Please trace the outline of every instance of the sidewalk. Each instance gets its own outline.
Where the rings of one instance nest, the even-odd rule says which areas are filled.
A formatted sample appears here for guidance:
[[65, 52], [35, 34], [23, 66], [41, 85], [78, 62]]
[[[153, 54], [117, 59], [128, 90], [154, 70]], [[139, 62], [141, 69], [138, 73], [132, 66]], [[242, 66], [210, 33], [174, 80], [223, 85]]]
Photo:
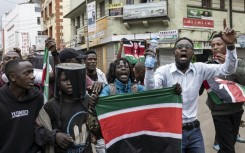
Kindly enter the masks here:
[[[208, 153], [217, 153], [217, 151], [212, 148], [214, 140], [214, 126], [210, 110], [209, 109], [206, 104], [206, 93], [203, 93], [203, 95], [199, 97], [198, 116], [198, 118], [201, 124], [202, 133], [204, 138], [205, 148], [205, 152]], [[245, 153], [245, 143], [236, 143], [235, 149], [236, 147], [236, 153]], [[239, 131], [242, 137], [245, 138], [245, 128], [240, 128], [240, 131]], [[245, 114], [243, 114], [243, 120], [245, 120]]]

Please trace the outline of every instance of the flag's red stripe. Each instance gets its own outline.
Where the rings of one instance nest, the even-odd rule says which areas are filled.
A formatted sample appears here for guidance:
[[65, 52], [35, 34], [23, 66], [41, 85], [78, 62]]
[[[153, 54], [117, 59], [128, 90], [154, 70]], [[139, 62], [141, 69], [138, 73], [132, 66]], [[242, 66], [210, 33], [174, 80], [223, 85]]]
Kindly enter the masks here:
[[206, 79], [205, 81], [204, 79], [203, 84], [205, 89], [208, 90], [210, 87]]
[[228, 87], [230, 92], [233, 96], [234, 97], [236, 102], [244, 102], [245, 101], [245, 97], [244, 97], [242, 92], [238, 86], [236, 85], [235, 84], [235, 83], [231, 85], [229, 84], [227, 84]]
[[44, 85], [46, 78], [46, 70], [47, 72], [46, 66], [43, 70], [42, 75], [42, 85]]
[[[244, 102], [245, 100], [245, 96], [244, 98], [242, 90], [235, 84], [237, 83], [227, 80], [218, 80], [220, 81], [216, 81], [221, 84], [227, 85], [229, 91], [228, 92], [227, 90], [228, 94], [233, 94], [231, 95], [235, 98], [235, 102]], [[225, 88], [224, 90], [226, 90]]]
[[147, 131], [158, 132], [167, 132], [177, 134], [181, 134], [182, 132], [182, 108], [156, 108], [154, 109], [143, 110], [126, 113], [121, 114], [105, 118], [100, 120], [100, 123], [103, 135], [104, 138], [106, 143], [117, 137], [127, 134], [133, 133], [145, 130]]

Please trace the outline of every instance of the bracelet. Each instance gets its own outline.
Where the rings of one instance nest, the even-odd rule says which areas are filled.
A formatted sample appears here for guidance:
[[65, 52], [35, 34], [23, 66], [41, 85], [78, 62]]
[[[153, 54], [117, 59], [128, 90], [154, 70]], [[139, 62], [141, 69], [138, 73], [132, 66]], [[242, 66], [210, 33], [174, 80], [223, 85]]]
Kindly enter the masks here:
[[52, 56], [56, 57], [59, 56], [59, 52], [55, 51], [56, 52], [51, 52]]
[[235, 45], [233, 44], [227, 44], [227, 49], [230, 50], [234, 50], [235, 49]]
[[146, 67], [146, 70], [151, 70], [152, 72], [153, 68], [149, 67]]

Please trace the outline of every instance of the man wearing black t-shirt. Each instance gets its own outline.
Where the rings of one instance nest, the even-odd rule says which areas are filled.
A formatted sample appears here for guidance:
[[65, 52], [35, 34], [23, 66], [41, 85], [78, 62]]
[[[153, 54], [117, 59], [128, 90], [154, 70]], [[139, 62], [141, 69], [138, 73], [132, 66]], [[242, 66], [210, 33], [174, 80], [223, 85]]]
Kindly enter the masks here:
[[37, 125], [35, 129], [35, 139], [36, 143], [42, 146], [46, 146], [46, 151], [50, 152], [65, 153], [71, 153], [75, 152], [84, 153], [92, 153], [92, 150], [90, 140], [90, 134], [86, 127], [86, 122], [90, 97], [86, 92], [86, 76], [85, 65], [74, 63], [63, 63], [56, 66], [56, 74], [57, 78], [55, 80], [55, 96], [46, 103], [39, 113], [36, 121]]

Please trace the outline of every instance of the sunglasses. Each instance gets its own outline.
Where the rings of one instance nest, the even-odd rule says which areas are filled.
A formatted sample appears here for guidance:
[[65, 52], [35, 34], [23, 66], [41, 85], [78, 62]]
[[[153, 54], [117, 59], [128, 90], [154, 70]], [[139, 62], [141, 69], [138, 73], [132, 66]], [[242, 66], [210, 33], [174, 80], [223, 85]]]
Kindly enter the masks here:
[[193, 48], [193, 46], [188, 44], [180, 44], [176, 46], [176, 49], [183, 49], [184, 48], [188, 50]]

